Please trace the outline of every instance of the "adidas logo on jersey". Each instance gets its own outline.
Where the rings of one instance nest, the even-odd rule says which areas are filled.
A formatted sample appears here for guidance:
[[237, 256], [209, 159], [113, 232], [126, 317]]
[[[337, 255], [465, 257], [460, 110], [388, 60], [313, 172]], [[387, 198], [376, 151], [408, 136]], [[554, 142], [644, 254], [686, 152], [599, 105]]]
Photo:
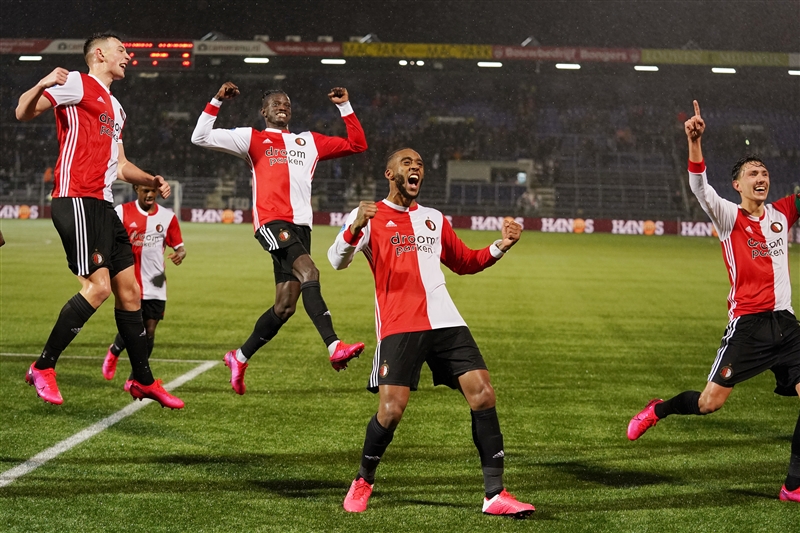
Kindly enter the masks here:
[[262, 144], [266, 144], [270, 143], [271, 145], [272, 141], [268, 138], [266, 139], [262, 142]]
[[391, 219], [388, 223], [387, 221], [386, 227], [396, 227], [397, 225]]
[[100, 103], [105, 103], [105, 101], [100, 95], [97, 99], [97, 101], [102, 102]]
[[130, 225], [129, 227], [132, 228], [138, 228], [138, 226], [136, 222], [134, 220]]
[[753, 231], [751, 227], [749, 226], [747, 226], [745, 230], [745, 231], [749, 233], [753, 233]]

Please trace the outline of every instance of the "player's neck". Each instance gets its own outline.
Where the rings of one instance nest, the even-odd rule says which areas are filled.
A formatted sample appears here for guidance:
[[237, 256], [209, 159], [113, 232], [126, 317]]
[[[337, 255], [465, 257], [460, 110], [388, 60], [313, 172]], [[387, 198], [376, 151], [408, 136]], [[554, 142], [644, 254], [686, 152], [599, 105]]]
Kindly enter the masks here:
[[741, 209], [750, 216], [760, 218], [764, 215], [765, 209], [763, 201], [754, 201], [746, 198], [742, 198], [740, 205]]
[[102, 83], [110, 90], [110, 86], [114, 80], [113, 75], [108, 71], [103, 69], [97, 68], [90, 68], [89, 73], [96, 78]]
[[389, 202], [395, 205], [403, 207], [408, 208], [412, 207], [416, 203], [415, 199], [406, 197], [399, 193], [399, 191], [393, 191], [395, 192], [390, 192], [386, 199]]

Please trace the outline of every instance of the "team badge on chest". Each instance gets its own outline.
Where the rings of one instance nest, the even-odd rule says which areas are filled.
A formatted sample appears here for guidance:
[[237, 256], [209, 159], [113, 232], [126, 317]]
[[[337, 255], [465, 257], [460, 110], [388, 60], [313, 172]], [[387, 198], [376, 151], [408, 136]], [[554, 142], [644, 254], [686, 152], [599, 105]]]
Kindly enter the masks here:
[[779, 222], [771, 222], [770, 227], [771, 231], [775, 233], [781, 233], [783, 229], [783, 225]]

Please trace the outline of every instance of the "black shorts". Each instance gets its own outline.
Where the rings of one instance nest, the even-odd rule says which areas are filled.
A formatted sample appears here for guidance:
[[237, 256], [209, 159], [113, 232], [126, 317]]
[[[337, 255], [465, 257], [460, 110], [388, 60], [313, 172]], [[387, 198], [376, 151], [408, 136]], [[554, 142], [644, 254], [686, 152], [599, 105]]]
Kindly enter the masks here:
[[785, 396], [797, 396], [796, 384], [800, 383], [800, 325], [794, 315], [788, 311], [776, 311], [739, 316], [728, 324], [708, 380], [725, 387], [732, 387], [769, 369], [775, 374], [776, 384], [775, 393]]
[[423, 361], [427, 363], [432, 372], [434, 385], [445, 385], [454, 389], [458, 388], [458, 377], [472, 370], [488, 369], [468, 327], [455, 327], [390, 335], [378, 342], [373, 361], [373, 367], [367, 388], [370, 392], [377, 393], [379, 385], [395, 385], [406, 386], [413, 390], [417, 390]]
[[277, 284], [289, 281], [299, 281], [293, 274], [292, 266], [297, 258], [303, 255], [310, 255], [311, 245], [311, 228], [307, 226], [300, 226], [284, 221], [273, 221], [259, 227], [254, 236], [266, 251], [270, 252], [273, 259], [275, 282]]
[[149, 300], [141, 300], [141, 307], [143, 320], [153, 320], [160, 321], [164, 319], [166, 301], [162, 300], [149, 299]]
[[53, 198], [51, 206], [51, 216], [55, 227], [61, 239], [70, 270], [78, 276], [87, 277], [101, 268], [108, 268], [111, 277], [135, 264], [129, 238], [111, 203], [93, 198]]

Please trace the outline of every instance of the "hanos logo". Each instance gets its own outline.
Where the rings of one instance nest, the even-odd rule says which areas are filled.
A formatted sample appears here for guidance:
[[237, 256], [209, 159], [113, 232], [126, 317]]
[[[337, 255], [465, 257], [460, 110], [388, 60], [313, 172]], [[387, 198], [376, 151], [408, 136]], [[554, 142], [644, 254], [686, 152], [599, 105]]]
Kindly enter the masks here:
[[564, 233], [594, 233], [594, 219], [551, 218], [541, 218], [541, 232]]

